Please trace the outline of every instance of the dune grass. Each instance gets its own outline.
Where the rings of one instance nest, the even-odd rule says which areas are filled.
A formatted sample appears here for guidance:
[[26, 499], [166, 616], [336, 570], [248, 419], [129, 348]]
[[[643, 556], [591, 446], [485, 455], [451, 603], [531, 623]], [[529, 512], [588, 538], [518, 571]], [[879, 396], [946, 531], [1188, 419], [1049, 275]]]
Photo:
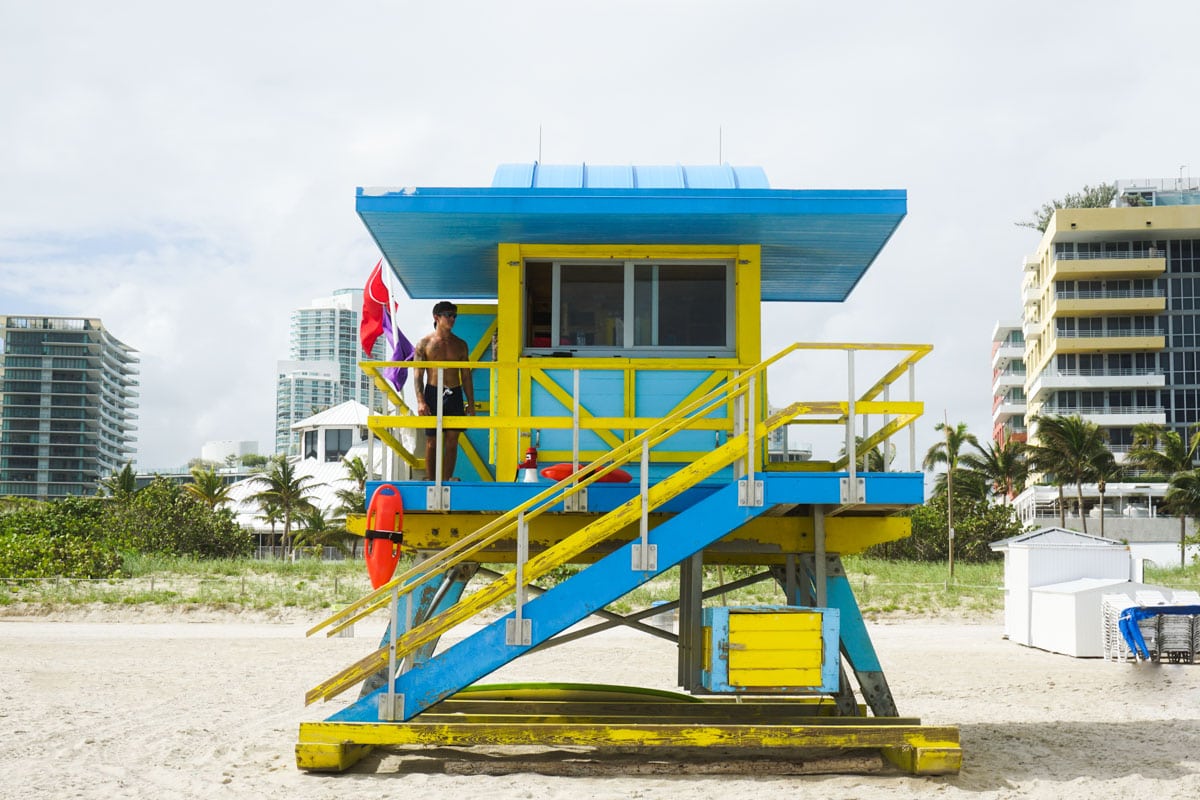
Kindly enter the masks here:
[[[336, 610], [371, 590], [361, 560], [327, 561], [304, 559], [293, 561], [241, 559], [199, 561], [188, 559], [138, 556], [126, 559], [126, 577], [104, 580], [70, 580], [4, 581], [0, 605], [31, 604], [52, 607], [104, 604], [117, 606], [142, 604], [255, 610], [296, 609], [313, 611]], [[866, 617], [955, 615], [987, 617], [1003, 610], [1003, 569], [1001, 561], [956, 564], [955, 580], [950, 583], [946, 565], [849, 556], [844, 559], [848, 580]], [[659, 601], [673, 601], [678, 595], [678, 568], [673, 568], [611, 604], [610, 609], [626, 614]], [[712, 597], [708, 605], [751, 605], [784, 603], [783, 592], [769, 580]], [[1200, 563], [1183, 568], [1147, 568], [1146, 582], [1177, 588], [1200, 589]], [[760, 572], [761, 568], [707, 566], [704, 583], [706, 590]], [[547, 586], [572, 574], [576, 569], [567, 566], [542, 584]], [[497, 571], [509, 571], [511, 565], [489, 565]]]

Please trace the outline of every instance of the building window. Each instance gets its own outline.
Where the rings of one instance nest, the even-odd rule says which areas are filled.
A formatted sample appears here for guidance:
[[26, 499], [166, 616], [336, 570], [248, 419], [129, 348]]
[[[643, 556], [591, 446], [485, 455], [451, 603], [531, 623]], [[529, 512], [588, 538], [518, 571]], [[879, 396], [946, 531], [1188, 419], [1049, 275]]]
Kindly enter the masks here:
[[336, 462], [342, 459], [351, 447], [352, 429], [327, 429], [325, 433], [325, 448], [324, 461], [329, 462]]
[[304, 440], [303, 453], [303, 459], [317, 459], [317, 441], [318, 431], [306, 431], [303, 436]]
[[734, 352], [734, 285], [732, 264], [724, 262], [626, 262], [527, 262], [526, 267], [526, 348], [536, 353], [585, 350], [590, 354], [623, 354], [635, 356], [652, 349], [657, 353], [733, 356]]

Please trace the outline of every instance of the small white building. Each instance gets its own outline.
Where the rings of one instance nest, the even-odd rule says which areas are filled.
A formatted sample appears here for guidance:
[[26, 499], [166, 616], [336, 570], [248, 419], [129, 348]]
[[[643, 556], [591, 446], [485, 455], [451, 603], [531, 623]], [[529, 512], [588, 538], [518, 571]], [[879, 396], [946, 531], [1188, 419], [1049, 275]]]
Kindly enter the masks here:
[[[1004, 554], [1005, 634], [1012, 641], [1029, 646], [1042, 647], [1034, 638], [1033, 589], [1086, 578], [1124, 582], [1130, 580], [1132, 563], [1128, 546], [1120, 542], [1055, 527], [1044, 528], [992, 543], [990, 549]], [[1044, 630], [1040, 620], [1036, 630]]]
[[1057, 527], [1037, 530], [990, 544], [991, 550], [1004, 553], [1005, 562], [1005, 634], [1011, 641], [1049, 651], [1079, 657], [1100, 657], [1104, 655], [1103, 596], [1113, 594], [1126, 594], [1133, 605], [1136, 591], [1164, 588], [1133, 582], [1135, 566], [1128, 544]]
[[[380, 475], [386, 450], [382, 445], [371, 447], [367, 425], [368, 407], [355, 401], [347, 401], [291, 425], [303, 447], [302, 455], [290, 457], [297, 477], [307, 477], [312, 501], [329, 519], [337, 516], [342, 502], [338, 496], [338, 490], [356, 488], [345, 467], [344, 460], [359, 458], [370, 468], [371, 474]], [[239, 524], [260, 534], [271, 532], [271, 526], [261, 517], [262, 511], [252, 497], [263, 489], [262, 485], [252, 476], [230, 485], [230, 500]]]

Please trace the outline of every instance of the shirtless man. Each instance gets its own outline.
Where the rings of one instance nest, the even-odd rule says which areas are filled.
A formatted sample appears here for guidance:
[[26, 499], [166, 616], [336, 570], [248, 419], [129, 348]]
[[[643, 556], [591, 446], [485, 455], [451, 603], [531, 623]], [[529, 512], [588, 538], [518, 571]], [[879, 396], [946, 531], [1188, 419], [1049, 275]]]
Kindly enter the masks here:
[[[439, 390], [443, 395], [442, 416], [474, 416], [474, 394], [471, 371], [467, 369], [447, 368], [443, 369], [443, 385], [439, 387], [437, 381], [437, 368], [420, 366], [418, 362], [414, 367], [414, 386], [417, 396], [417, 414], [436, 416]], [[440, 301], [433, 308], [434, 332], [422, 338], [414, 348], [414, 362], [429, 361], [469, 361], [469, 352], [466, 342], [451, 332], [457, 317], [457, 306], [447, 301]], [[441, 470], [442, 481], [448, 481], [452, 478], [457, 460], [459, 435], [462, 429], [449, 429], [443, 428], [443, 455]], [[426, 475], [428, 480], [433, 480], [437, 467], [436, 428], [426, 430]]]

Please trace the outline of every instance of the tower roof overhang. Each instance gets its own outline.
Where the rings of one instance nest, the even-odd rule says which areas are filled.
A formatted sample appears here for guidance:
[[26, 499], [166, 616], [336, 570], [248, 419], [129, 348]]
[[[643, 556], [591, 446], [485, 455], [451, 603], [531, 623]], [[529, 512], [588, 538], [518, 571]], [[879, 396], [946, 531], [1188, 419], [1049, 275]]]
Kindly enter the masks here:
[[[696, 188], [687, 180], [689, 168], [679, 167], [680, 186], [641, 186], [637, 180], [639, 167], [625, 168], [631, 177], [621, 186], [595, 186], [585, 180], [597, 167], [576, 169], [576, 186], [545, 186], [535, 165], [528, 185], [495, 185], [485, 188], [437, 188], [357, 189], [356, 210], [401, 284], [412, 299], [491, 299], [497, 296], [496, 246], [501, 243], [548, 244], [761, 245], [763, 301], [844, 301], [907, 214], [905, 190], [779, 190], [764, 188], [766, 178], [752, 168], [708, 168], [729, 171], [728, 186]], [[504, 166], [497, 173], [497, 184], [504, 177]]]

